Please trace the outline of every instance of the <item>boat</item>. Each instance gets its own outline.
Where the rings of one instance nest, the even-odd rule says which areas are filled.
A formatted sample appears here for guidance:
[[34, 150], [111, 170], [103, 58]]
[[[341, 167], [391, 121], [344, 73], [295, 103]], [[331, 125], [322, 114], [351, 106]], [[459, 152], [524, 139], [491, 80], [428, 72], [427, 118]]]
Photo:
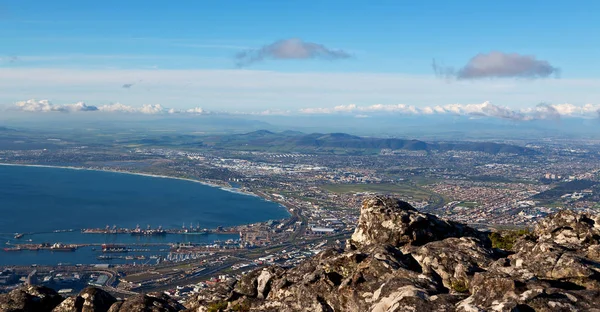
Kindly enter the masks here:
[[23, 249], [19, 247], [7, 247], [3, 249], [5, 252], [9, 252], [20, 251]]
[[102, 244], [102, 252], [105, 253], [121, 253], [128, 252], [128, 250], [126, 246], [125, 245], [113, 244]]
[[50, 248], [50, 250], [55, 251], [66, 251], [70, 252], [75, 251], [77, 247], [74, 245], [69, 245], [58, 243], [54, 243]]
[[23, 237], [25, 235], [22, 233], [16, 233], [14, 237], [15, 239], [19, 239]]

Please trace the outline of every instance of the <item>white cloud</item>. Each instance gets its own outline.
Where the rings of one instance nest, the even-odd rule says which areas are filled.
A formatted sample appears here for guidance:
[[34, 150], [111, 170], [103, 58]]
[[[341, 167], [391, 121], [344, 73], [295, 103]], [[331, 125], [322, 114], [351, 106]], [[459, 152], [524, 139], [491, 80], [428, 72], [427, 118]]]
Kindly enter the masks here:
[[145, 104], [147, 105], [143, 105], [139, 110], [139, 112], [146, 114], [154, 114], [161, 113], [165, 112], [165, 109], [159, 104], [150, 105], [152, 104]]
[[556, 104], [552, 105], [557, 112], [561, 115], [566, 116], [584, 116], [593, 114], [597, 114], [600, 109], [600, 104], [586, 104], [582, 106], [578, 106], [567, 103], [562, 104]]
[[[272, 110], [268, 109], [263, 111], [250, 113], [251, 115], [270, 116], [286, 116], [291, 114], [292, 112], [288, 110], [282, 110], [276, 109]], [[243, 114], [245, 113], [241, 113], [237, 112], [237, 114]]]
[[364, 112], [390, 112], [410, 114], [418, 114], [422, 111], [416, 107], [411, 105], [401, 104], [386, 105], [382, 104], [376, 104], [368, 106], [359, 106], [355, 104], [349, 104], [347, 105], [339, 105], [332, 108], [308, 108], [300, 109], [300, 112], [306, 114], [322, 114], [341, 113]]
[[191, 109], [186, 110], [187, 113], [198, 114], [206, 114], [207, 112], [205, 110], [200, 107], [196, 107]]
[[105, 105], [98, 107], [99, 111], [105, 112], [118, 113], [137, 113], [148, 114], [171, 113], [175, 113], [176, 111], [172, 109], [163, 108], [160, 104], [156, 104], [152, 105], [150, 104], [146, 104], [140, 107], [134, 107], [126, 105], [119, 103], [115, 103], [113, 104]]
[[[257, 112], [242, 112], [236, 111], [230, 112], [222, 111], [217, 113], [228, 114], [270, 116], [274, 115], [287, 116], [298, 114], [312, 115], [335, 114], [352, 115], [358, 118], [372, 117], [387, 114], [410, 115], [447, 115], [474, 116], [483, 116], [520, 121], [539, 119], [555, 120], [564, 117], [595, 118], [600, 117], [600, 104], [585, 104], [579, 106], [571, 103], [555, 104], [541, 103], [531, 107], [514, 110], [505, 106], [495, 105], [487, 101], [482, 103], [472, 104], [461, 104], [457, 103], [442, 105], [420, 107], [404, 104], [376, 104], [364, 106], [355, 104], [339, 105], [331, 107], [321, 107], [303, 108], [296, 111], [276, 109], [270, 109]], [[137, 107], [127, 105], [120, 103], [115, 103], [98, 106], [94, 106], [81, 102], [70, 104], [54, 104], [48, 100], [30, 100], [16, 102], [11, 110], [46, 113], [51, 112], [61, 112], [65, 113], [74, 112], [124, 113], [153, 114], [186, 114], [201, 115], [216, 114], [199, 107], [195, 107], [187, 109], [166, 108], [160, 104], [147, 104]]]
[[115, 113], [134, 113], [151, 114], [155, 114], [169, 112], [169, 110], [164, 108], [159, 104], [152, 105], [146, 104], [140, 107], [134, 107], [126, 105], [119, 103], [114, 103], [112, 104], [105, 105], [98, 107], [98, 110], [102, 112]]
[[[16, 67], [0, 70], [0, 106], [8, 106], [19, 100], [29, 98], [50, 98], [59, 103], [74, 103], [82, 99], [89, 105], [101, 106], [111, 102], [120, 102], [136, 107], [149, 103], [156, 103], [182, 111], [198, 105], [208, 110], [220, 110], [248, 112], [280, 109], [296, 111], [302, 108], [325, 107], [329, 109], [353, 103], [359, 106], [368, 106], [374, 103], [405, 103], [419, 108], [428, 107], [435, 109], [436, 103], [480, 103], [482, 99], [488, 99], [493, 103], [503, 103], [516, 111], [544, 100], [553, 103], [594, 103], [600, 96], [600, 80], [588, 79], [549, 79], [509, 81], [492, 79], [462, 80], [449, 84], [430, 75], [410, 75], [350, 72], [338, 73], [299, 73], [247, 70], [162, 70], [33, 68]], [[131, 89], [122, 89], [122, 83], [141, 80], [144, 84]]]
[[19, 101], [15, 103], [15, 109], [22, 111], [29, 112], [75, 112], [92, 111], [96, 111], [99, 109], [94, 106], [88, 106], [83, 102], [79, 102], [72, 104], [68, 104], [56, 105], [52, 103], [48, 100], [41, 100], [39, 101], [32, 99], [25, 101]]
[[104, 105], [99, 107], [98, 106], [99, 111], [106, 112], [124, 112], [133, 113], [137, 112], [137, 109], [120, 103], [115, 103], [113, 104]]
[[183, 111], [173, 108], [166, 108], [159, 104], [146, 104], [139, 107], [135, 107], [119, 103], [114, 103], [98, 106], [99, 107], [86, 105], [84, 102], [80, 102], [73, 104], [54, 104], [48, 100], [37, 100], [31, 99], [29, 100], [16, 102], [12, 110], [27, 112], [68, 112], [97, 111], [103, 113], [123, 113], [156, 114], [174, 114], [178, 113], [199, 114], [208, 114], [212, 113], [199, 107], [197, 107]]
[[[402, 104], [390, 105], [378, 104], [367, 106], [360, 106], [353, 104], [337, 106], [330, 108], [308, 108], [300, 109], [298, 113], [305, 114], [342, 114], [363, 113], [365, 112], [386, 114], [390, 113], [416, 115], [432, 115], [437, 114], [441, 115], [445, 114], [469, 116], [483, 116], [514, 120], [555, 119], [562, 117], [571, 117], [596, 118], [600, 112], [600, 104], [587, 104], [580, 106], [572, 104], [539, 104], [534, 107], [518, 110], [513, 110], [507, 107], [495, 105], [487, 101], [479, 104], [457, 104], [437, 105], [432, 107], [428, 106], [419, 108], [411, 105]], [[363, 114], [359, 114], [355, 116], [363, 116]]]
[[305, 114], [329, 114], [333, 112], [334, 112], [334, 110], [329, 108], [302, 108], [304, 109], [300, 109], [299, 112]]

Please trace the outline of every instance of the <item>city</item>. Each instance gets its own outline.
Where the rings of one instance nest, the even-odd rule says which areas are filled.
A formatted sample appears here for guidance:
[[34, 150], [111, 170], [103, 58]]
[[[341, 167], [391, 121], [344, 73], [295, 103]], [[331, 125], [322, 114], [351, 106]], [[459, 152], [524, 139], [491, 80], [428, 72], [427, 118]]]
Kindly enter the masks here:
[[[216, 283], [240, 276], [257, 268], [275, 264], [285, 267], [292, 267], [328, 247], [342, 244], [354, 230], [362, 200], [371, 194], [390, 194], [402, 199], [422, 211], [481, 228], [528, 228], [537, 220], [565, 206], [585, 213], [598, 209], [599, 150], [595, 142], [579, 141], [558, 145], [533, 144], [525, 145], [535, 153], [490, 153], [478, 151], [421, 151], [381, 149], [378, 153], [366, 155], [342, 155], [328, 152], [308, 153], [260, 151], [260, 147], [249, 150], [231, 150], [209, 147], [178, 149], [158, 146], [129, 148], [120, 147], [102, 148], [70, 142], [68, 146], [52, 149], [0, 150], [0, 163], [71, 167], [81, 169], [124, 172], [191, 179], [234, 192], [256, 196], [283, 205], [290, 214], [290, 218], [226, 228], [205, 229], [191, 223], [180, 228], [140, 227], [129, 229], [115, 226], [95, 229], [69, 229], [90, 235], [158, 236], [192, 234], [231, 234], [228, 239], [211, 243], [137, 243], [96, 246], [98, 263], [93, 265], [63, 263], [59, 266], [11, 266], [2, 271], [2, 288], [7, 291], [26, 281], [52, 286], [65, 293], [75, 293], [87, 285], [95, 285], [125, 297], [135, 293], [159, 290], [183, 300]], [[27, 239], [36, 233], [17, 233], [7, 244], [4, 252], [31, 252], [26, 249], [59, 248], [63, 246], [27, 244]], [[76, 253], [77, 249], [92, 246], [75, 244], [62, 247]]]

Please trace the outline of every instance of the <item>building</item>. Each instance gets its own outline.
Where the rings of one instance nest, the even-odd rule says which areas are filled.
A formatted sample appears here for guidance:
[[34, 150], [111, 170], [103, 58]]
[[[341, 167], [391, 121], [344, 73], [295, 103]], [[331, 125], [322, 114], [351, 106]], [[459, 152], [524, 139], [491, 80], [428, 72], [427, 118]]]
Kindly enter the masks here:
[[312, 232], [319, 233], [331, 233], [335, 232], [335, 229], [331, 228], [321, 227], [312, 227], [311, 230]]

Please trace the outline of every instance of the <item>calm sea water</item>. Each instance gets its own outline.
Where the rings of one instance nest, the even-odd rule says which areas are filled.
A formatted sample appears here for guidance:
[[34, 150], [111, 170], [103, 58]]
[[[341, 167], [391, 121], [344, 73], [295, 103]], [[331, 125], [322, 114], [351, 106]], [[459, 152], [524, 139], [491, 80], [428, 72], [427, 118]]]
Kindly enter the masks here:
[[[256, 197], [235, 193], [189, 181], [107, 172], [50, 168], [0, 165], [0, 243], [24, 243], [30, 239], [35, 243], [49, 242], [76, 243], [156, 243], [183, 242], [206, 243], [238, 237], [234, 235], [168, 235], [164, 237], [137, 237], [126, 235], [82, 234], [80, 228], [103, 228], [105, 225], [132, 228], [139, 224], [143, 229], [148, 225], [153, 227], [174, 228], [192, 224], [205, 228], [236, 225], [288, 217], [287, 211], [278, 204]], [[95, 258], [101, 254], [87, 247], [73, 252], [28, 251], [14, 252], [0, 251], [0, 265], [49, 264], [65, 263], [78, 264], [101, 263]], [[36, 233], [17, 240], [13, 233]], [[76, 231], [65, 233], [54, 233], [55, 230], [70, 230]]]

